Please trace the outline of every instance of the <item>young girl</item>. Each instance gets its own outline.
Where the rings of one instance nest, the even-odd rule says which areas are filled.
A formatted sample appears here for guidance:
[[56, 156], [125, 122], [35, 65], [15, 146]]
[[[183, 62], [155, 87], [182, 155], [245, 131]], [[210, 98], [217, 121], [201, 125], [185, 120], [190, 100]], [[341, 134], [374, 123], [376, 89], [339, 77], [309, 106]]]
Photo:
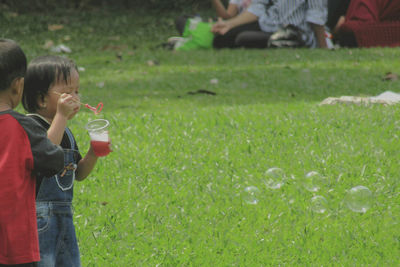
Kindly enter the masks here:
[[82, 158], [72, 132], [67, 127], [67, 121], [73, 118], [80, 109], [79, 94], [79, 75], [75, 63], [67, 58], [56, 56], [42, 56], [31, 61], [27, 70], [23, 95], [23, 105], [33, 118], [48, 130], [48, 137], [53, 143], [61, 145], [64, 151], [64, 169], [56, 175], [50, 178], [38, 177], [36, 189], [37, 220], [39, 236], [39, 244], [41, 260], [37, 266], [80, 266], [80, 256], [72, 216], [73, 183], [75, 179], [80, 181], [86, 178], [94, 167], [98, 158], [91, 147], [85, 157]]

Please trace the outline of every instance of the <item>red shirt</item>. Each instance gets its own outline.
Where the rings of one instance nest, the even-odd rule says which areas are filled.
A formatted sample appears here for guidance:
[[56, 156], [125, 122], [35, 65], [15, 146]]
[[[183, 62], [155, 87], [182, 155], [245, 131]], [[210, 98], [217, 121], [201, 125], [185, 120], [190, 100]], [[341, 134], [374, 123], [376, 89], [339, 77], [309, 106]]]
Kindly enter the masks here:
[[384, 0], [352, 0], [346, 13], [346, 21], [374, 22], [391, 21], [396, 20], [400, 20], [400, 1]]
[[400, 46], [400, 1], [396, 0], [352, 0], [346, 13], [345, 22], [341, 27], [341, 31], [354, 33], [359, 47], [384, 46]]
[[35, 175], [40, 173], [49, 175], [53, 175], [63, 168], [63, 153], [59, 146], [54, 145], [47, 139], [46, 130], [30, 118], [16, 112], [9, 110], [10, 111], [0, 112], [0, 229], [0, 264], [19, 264], [39, 261], [40, 259], [36, 218], [35, 197]]

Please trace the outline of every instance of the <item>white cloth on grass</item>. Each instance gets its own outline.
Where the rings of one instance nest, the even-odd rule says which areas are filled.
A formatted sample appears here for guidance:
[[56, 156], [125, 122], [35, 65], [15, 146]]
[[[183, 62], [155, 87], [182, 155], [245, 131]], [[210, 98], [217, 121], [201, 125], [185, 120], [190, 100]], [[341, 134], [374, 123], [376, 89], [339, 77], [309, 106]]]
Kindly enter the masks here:
[[349, 103], [358, 104], [378, 104], [391, 105], [396, 104], [400, 102], [400, 94], [390, 91], [386, 91], [376, 96], [370, 97], [349, 96], [333, 97], [329, 97], [323, 100], [320, 104], [321, 105], [331, 105], [340, 103], [344, 103], [351, 104]]

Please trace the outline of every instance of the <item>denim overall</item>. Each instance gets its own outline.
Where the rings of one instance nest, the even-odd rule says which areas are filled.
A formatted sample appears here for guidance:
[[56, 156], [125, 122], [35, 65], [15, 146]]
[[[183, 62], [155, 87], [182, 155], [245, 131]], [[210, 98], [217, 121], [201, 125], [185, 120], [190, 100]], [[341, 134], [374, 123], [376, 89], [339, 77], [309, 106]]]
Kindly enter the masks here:
[[80, 256], [73, 221], [72, 209], [73, 187], [73, 183], [75, 178], [76, 162], [76, 155], [77, 151], [73, 136], [67, 127], [65, 130], [69, 139], [72, 149], [64, 149], [64, 169], [56, 175], [50, 178], [43, 178], [36, 200], [37, 212], [37, 219], [39, 238], [40, 255], [41, 260], [38, 264], [39, 267], [81, 267]]

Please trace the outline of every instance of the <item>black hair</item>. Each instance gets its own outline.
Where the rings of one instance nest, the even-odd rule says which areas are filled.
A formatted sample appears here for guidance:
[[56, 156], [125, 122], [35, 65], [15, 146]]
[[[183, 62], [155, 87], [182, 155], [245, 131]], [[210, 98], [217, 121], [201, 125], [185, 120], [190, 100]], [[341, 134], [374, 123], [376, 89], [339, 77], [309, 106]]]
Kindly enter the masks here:
[[27, 67], [27, 60], [25, 54], [20, 47], [15, 41], [7, 39], [0, 39], [0, 92], [8, 89], [16, 78], [20, 78], [25, 76], [26, 71]]
[[55, 83], [63, 81], [67, 84], [70, 82], [71, 71], [74, 70], [78, 71], [76, 64], [70, 59], [60, 56], [47, 55], [38, 57], [32, 60], [28, 66], [25, 79], [22, 100], [23, 107], [29, 112], [36, 112], [39, 108], [38, 101], [42, 96], [42, 98], [47, 95], [48, 91]]

